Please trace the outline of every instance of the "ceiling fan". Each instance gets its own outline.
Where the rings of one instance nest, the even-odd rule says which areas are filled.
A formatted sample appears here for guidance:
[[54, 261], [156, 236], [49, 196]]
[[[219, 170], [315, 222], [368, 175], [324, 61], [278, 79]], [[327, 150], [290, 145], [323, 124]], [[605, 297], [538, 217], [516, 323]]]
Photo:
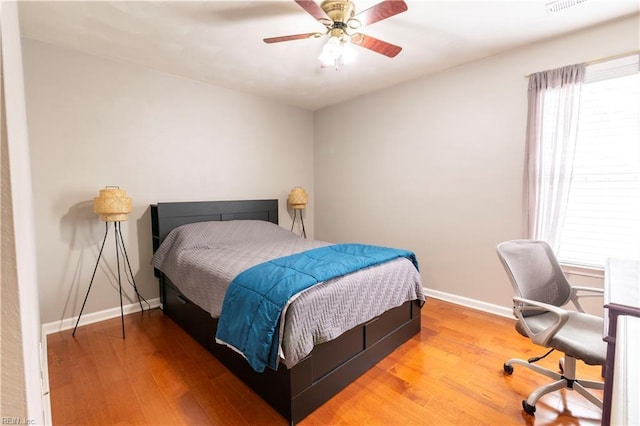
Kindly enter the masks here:
[[315, 32], [267, 38], [263, 39], [266, 44], [310, 38], [318, 38], [329, 34], [329, 38], [323, 48], [319, 58], [323, 67], [338, 66], [351, 60], [357, 55], [357, 51], [353, 48], [354, 44], [391, 58], [395, 57], [403, 48], [358, 32], [360, 28], [374, 23], [406, 11], [408, 7], [404, 0], [385, 0], [355, 15], [355, 4], [349, 0], [325, 0], [319, 5], [313, 0], [293, 0], [309, 14], [326, 27], [326, 32]]

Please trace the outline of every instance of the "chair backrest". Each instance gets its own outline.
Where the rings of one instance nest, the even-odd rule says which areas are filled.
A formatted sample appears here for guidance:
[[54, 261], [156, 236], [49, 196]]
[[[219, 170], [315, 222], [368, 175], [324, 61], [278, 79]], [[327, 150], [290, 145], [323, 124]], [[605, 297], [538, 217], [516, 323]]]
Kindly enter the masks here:
[[529, 240], [513, 240], [501, 243], [497, 247], [497, 253], [506, 270], [516, 294], [521, 297], [557, 306], [562, 306], [569, 302], [571, 295], [571, 286], [567, 280], [550, 246], [545, 241]]

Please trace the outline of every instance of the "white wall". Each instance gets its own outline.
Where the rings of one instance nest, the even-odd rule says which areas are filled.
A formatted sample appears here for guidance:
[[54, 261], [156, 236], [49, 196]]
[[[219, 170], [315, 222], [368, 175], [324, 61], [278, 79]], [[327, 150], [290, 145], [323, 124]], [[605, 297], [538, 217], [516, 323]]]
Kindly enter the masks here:
[[[509, 52], [312, 113], [240, 93], [143, 68], [67, 50], [31, 40], [23, 40], [24, 62], [34, 190], [41, 318], [44, 323], [77, 316], [95, 263], [105, 225], [92, 213], [91, 200], [104, 185], [120, 185], [134, 198], [134, 210], [123, 229], [137, 284], [146, 298], [157, 297], [157, 284], [152, 275], [149, 204], [160, 201], [259, 198], [279, 198], [282, 226], [289, 227], [292, 219], [285, 206], [286, 195], [293, 185], [304, 185], [311, 199], [305, 220], [310, 236], [329, 241], [360, 241], [409, 248], [417, 252], [426, 286], [432, 289], [509, 307], [508, 281], [494, 253], [497, 242], [521, 236], [521, 188], [526, 108], [526, 80], [523, 75], [549, 68], [638, 49], [638, 17]], [[85, 313], [94, 312], [118, 306], [112, 241], [110, 237]]]
[[638, 16], [561, 38], [519, 49], [416, 80], [316, 112], [314, 146], [315, 238], [331, 241], [359, 241], [409, 248], [417, 253], [425, 286], [431, 289], [507, 307], [511, 305], [510, 285], [495, 253], [495, 247], [500, 241], [522, 237], [521, 204], [527, 96], [527, 74], [569, 64], [596, 59], [640, 48]]
[[2, 371], [0, 375], [0, 416], [5, 424], [7, 419], [25, 418], [34, 424], [43, 424], [46, 395], [41, 384], [41, 368], [46, 358], [40, 349], [41, 327], [38, 302], [37, 275], [33, 266], [36, 254], [30, 157], [28, 138], [23, 69], [17, 2], [0, 2], [0, 149], [1, 213], [0, 276], [2, 280], [0, 292], [0, 363]]
[[[280, 202], [280, 223], [287, 228], [292, 222], [286, 207], [286, 196], [294, 185], [303, 185], [310, 194], [310, 208], [305, 211], [309, 234], [313, 235], [313, 118], [311, 112], [277, 104], [271, 101], [139, 67], [99, 58], [27, 39], [23, 41], [25, 78], [34, 188], [39, 287], [42, 323], [47, 323], [78, 315], [95, 264], [105, 226], [92, 211], [92, 199], [105, 185], [120, 185], [133, 199], [133, 212], [122, 227], [137, 285], [145, 298], [158, 297], [157, 281], [153, 276], [150, 261], [152, 255], [149, 204], [166, 201], [278, 198]], [[98, 270], [84, 314], [119, 306], [115, 268], [115, 252], [111, 230], [104, 251], [106, 260]]]

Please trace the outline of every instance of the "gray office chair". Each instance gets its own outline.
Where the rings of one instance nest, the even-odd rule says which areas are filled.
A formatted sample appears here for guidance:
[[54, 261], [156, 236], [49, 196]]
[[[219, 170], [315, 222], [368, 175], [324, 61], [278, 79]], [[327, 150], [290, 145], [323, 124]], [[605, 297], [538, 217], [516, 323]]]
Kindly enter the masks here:
[[[516, 328], [519, 333], [541, 346], [552, 349], [544, 355], [526, 360], [511, 358], [503, 364], [504, 372], [509, 375], [513, 373], [513, 365], [521, 365], [556, 380], [537, 389], [521, 402], [525, 413], [534, 415], [536, 402], [546, 394], [564, 388], [575, 390], [601, 409], [603, 402], [585, 388], [603, 389], [604, 383], [576, 378], [576, 360], [581, 360], [590, 365], [605, 365], [606, 345], [603, 339], [603, 318], [585, 313], [578, 299], [582, 297], [601, 296], [604, 290], [592, 288], [571, 286], [567, 280], [551, 248], [546, 242], [531, 240], [514, 240], [501, 243], [497, 247], [497, 253], [505, 268], [514, 289], [514, 315], [517, 319]], [[565, 353], [559, 364], [560, 373], [534, 364], [555, 350]], [[578, 311], [563, 309], [571, 301]]]

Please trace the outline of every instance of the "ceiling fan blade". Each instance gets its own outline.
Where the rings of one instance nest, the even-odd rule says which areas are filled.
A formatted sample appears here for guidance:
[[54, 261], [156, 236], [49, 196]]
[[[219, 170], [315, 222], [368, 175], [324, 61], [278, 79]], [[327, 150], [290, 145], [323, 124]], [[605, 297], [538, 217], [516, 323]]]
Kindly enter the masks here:
[[332, 25], [333, 21], [317, 3], [313, 0], [294, 0], [300, 6], [308, 13], [321, 23], [326, 26]]
[[274, 43], [289, 41], [303, 39], [312, 38], [316, 38], [321, 36], [324, 34], [315, 32], [313, 33], [308, 33], [276, 37], [266, 38], [263, 39], [264, 42], [269, 44]]
[[352, 37], [352, 42], [357, 45], [381, 54], [391, 58], [395, 57], [403, 49], [400, 47], [392, 44], [375, 38], [373, 37], [358, 33]]
[[360, 22], [362, 26], [371, 24], [403, 12], [407, 10], [408, 7], [404, 0], [385, 0], [357, 14], [352, 18]]

